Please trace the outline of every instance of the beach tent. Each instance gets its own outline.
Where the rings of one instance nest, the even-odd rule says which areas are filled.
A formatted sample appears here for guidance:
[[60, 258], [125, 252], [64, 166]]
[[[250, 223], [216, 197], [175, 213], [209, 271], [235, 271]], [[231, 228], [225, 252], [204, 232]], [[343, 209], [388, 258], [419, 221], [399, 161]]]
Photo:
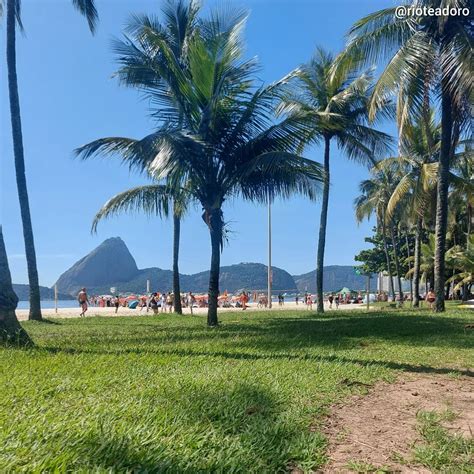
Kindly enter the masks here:
[[137, 306], [139, 302], [137, 300], [133, 300], [128, 303], [128, 307], [131, 309], [136, 309]]
[[344, 287], [340, 290], [335, 292], [337, 294], [341, 294], [345, 295], [347, 294], [358, 293], [353, 290], [348, 289], [350, 288]]

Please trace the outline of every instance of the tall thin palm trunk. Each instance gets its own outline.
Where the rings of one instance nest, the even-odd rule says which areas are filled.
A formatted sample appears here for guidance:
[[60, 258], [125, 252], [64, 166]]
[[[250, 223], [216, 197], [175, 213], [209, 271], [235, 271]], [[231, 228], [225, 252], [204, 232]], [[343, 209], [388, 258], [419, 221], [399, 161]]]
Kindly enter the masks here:
[[445, 309], [445, 253], [448, 211], [448, 199], [449, 179], [450, 159], [452, 143], [452, 130], [453, 126], [452, 115], [452, 106], [447, 86], [442, 83], [441, 112], [441, 143], [439, 159], [437, 190], [436, 223], [435, 230], [436, 243], [435, 248], [434, 275], [434, 291], [436, 296], [435, 307], [435, 312], [443, 312]]
[[[406, 230], [405, 235], [406, 243], [407, 247], [408, 267], [409, 272], [411, 268], [411, 255], [409, 239], [408, 234], [408, 230]], [[411, 275], [409, 280], [410, 286], [410, 301], [413, 302], [413, 276]]]
[[173, 216], [173, 282], [174, 304], [174, 309], [177, 314], [182, 314], [181, 295], [180, 285], [179, 264], [179, 255], [180, 233], [180, 227], [181, 221], [179, 216], [174, 211]]
[[221, 209], [212, 209], [206, 213], [206, 221], [210, 231], [211, 243], [211, 260], [209, 281], [208, 306], [208, 313], [207, 322], [208, 326], [213, 327], [218, 326], [218, 317], [217, 313], [219, 290], [220, 260], [221, 247], [222, 243], [223, 222]]
[[330, 177], [330, 137], [325, 136], [324, 165], [324, 170], [325, 174], [324, 179], [320, 223], [318, 244], [316, 278], [317, 304], [317, 312], [324, 313], [323, 285], [324, 271], [324, 258], [327, 223]]
[[8, 82], [13, 145], [16, 176], [22, 223], [29, 282], [29, 300], [30, 304], [29, 319], [41, 321], [42, 317], [41, 311], [39, 283], [33, 234], [26, 178], [20, 108], [16, 64], [16, 0], [7, 0], [7, 41], [6, 43], [7, 55]]
[[386, 259], [387, 270], [388, 274], [388, 283], [389, 287], [388, 290], [393, 302], [395, 299], [395, 294], [392, 269], [391, 262], [388, 247], [388, 243], [387, 239], [386, 234], [385, 213], [382, 217], [382, 235], [383, 239], [384, 251]]
[[391, 225], [390, 228], [392, 242], [394, 257], [395, 269], [397, 276], [398, 290], [400, 301], [403, 301], [403, 293], [402, 288], [399, 258], [399, 251], [393, 225]]
[[413, 307], [419, 307], [420, 283], [420, 276], [421, 254], [421, 238], [422, 224], [422, 220], [419, 216], [417, 219], [415, 233], [415, 240], [414, 263], [414, 269], [413, 276], [414, 286]]
[[13, 289], [6, 251], [3, 236], [2, 226], [0, 224], [0, 342], [12, 344], [26, 345], [32, 343], [26, 331], [24, 331], [16, 317], [15, 311], [18, 302], [18, 298]]

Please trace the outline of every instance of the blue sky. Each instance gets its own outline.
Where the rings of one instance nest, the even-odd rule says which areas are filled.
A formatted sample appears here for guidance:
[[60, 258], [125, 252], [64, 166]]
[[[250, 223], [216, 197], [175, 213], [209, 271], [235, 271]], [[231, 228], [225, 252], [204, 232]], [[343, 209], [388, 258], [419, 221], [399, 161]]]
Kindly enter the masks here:
[[[155, 266], [170, 269], [172, 250], [172, 222], [126, 214], [100, 224], [97, 234], [91, 236], [90, 225], [94, 214], [108, 198], [120, 191], [145, 182], [139, 175], [132, 175], [114, 159], [79, 162], [73, 158], [72, 150], [78, 146], [99, 137], [119, 135], [139, 138], [153, 130], [147, 105], [135, 91], [120, 86], [112, 76], [116, 66], [110, 45], [111, 38], [120, 34], [130, 12], [158, 13], [159, 0], [96, 0], [101, 20], [97, 34], [91, 37], [86, 22], [73, 8], [70, 0], [23, 0], [23, 21], [27, 35], [18, 39], [18, 70], [27, 174], [41, 285], [50, 286], [64, 270], [108, 237], [119, 236], [125, 241], [140, 268]], [[246, 32], [248, 56], [258, 56], [262, 67], [260, 78], [267, 83], [277, 79], [309, 59], [317, 44], [337, 53], [343, 46], [345, 33], [356, 20], [368, 13], [396, 3], [390, 0], [231, 0], [232, 4], [247, 8], [250, 13]], [[354, 264], [353, 256], [365, 246], [364, 237], [370, 234], [372, 223], [356, 224], [352, 205], [360, 181], [366, 177], [368, 171], [358, 164], [348, 162], [334, 147], [332, 157], [332, 181], [325, 264]], [[288, 201], [275, 203], [273, 209], [273, 263], [295, 275], [315, 269], [320, 205], [295, 197]], [[13, 279], [17, 283], [28, 282], [14, 172], [5, 66], [0, 68], [1, 100], [1, 216]], [[231, 222], [233, 235], [222, 256], [222, 265], [243, 262], [266, 262], [267, 248], [266, 211], [264, 207], [237, 201], [225, 205], [225, 220]], [[180, 268], [184, 274], [208, 269], [210, 257], [209, 236], [198, 209], [189, 214], [183, 223]], [[318, 161], [322, 160], [322, 149], [314, 148], [304, 154]], [[1, 51], [5, 50], [5, 27], [1, 25]], [[208, 7], [218, 2], [209, 0], [204, 4]]]

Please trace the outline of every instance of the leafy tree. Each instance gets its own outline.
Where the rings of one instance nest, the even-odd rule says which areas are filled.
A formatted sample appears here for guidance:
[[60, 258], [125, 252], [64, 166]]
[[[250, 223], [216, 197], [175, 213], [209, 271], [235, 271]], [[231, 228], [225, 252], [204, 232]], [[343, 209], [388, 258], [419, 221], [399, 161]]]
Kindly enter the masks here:
[[368, 72], [357, 76], [353, 70], [342, 68], [334, 69], [334, 57], [319, 47], [309, 64], [301, 66], [296, 75], [298, 90], [283, 102], [280, 109], [301, 120], [305, 120], [308, 125], [309, 132], [304, 138], [304, 144], [319, 142], [324, 143], [324, 165], [325, 177], [323, 191], [318, 244], [316, 277], [317, 311], [324, 312], [323, 297], [323, 275], [330, 183], [330, 152], [332, 143], [336, 143], [348, 158], [366, 164], [373, 164], [375, 156], [388, 151], [391, 140], [389, 136], [369, 126], [367, 105], [372, 77]]
[[371, 64], [378, 59], [389, 60], [376, 83], [371, 99], [371, 116], [381, 106], [385, 105], [388, 95], [398, 94], [397, 119], [401, 130], [409, 117], [422, 115], [428, 93], [436, 94], [440, 98], [441, 134], [437, 186], [435, 274], [436, 312], [444, 311], [445, 249], [448, 214], [448, 193], [451, 159], [458, 141], [463, 132], [469, 134], [471, 129], [472, 79], [472, 47], [473, 43], [472, 10], [469, 15], [417, 15], [422, 8], [458, 8], [472, 9], [471, 0], [415, 0], [406, 7], [420, 7], [413, 15], [397, 18], [396, 7], [380, 10], [361, 19], [351, 28], [345, 54], [340, 59], [341, 64], [351, 68], [356, 61], [360, 67]]
[[167, 185], [175, 189], [182, 188], [185, 184], [190, 197], [201, 204], [203, 211], [202, 217], [210, 232], [211, 250], [208, 326], [218, 325], [217, 310], [220, 258], [224, 235], [223, 202], [237, 197], [264, 203], [276, 196], [288, 197], [296, 192], [314, 199], [323, 175], [320, 165], [298, 155], [297, 150], [306, 126], [287, 116], [275, 122], [273, 114], [288, 78], [268, 86], [255, 87], [256, 61], [243, 59], [243, 43], [242, 34], [246, 17], [242, 15], [231, 18], [212, 12], [210, 21], [203, 21], [187, 45], [187, 67], [181, 67], [179, 59], [162, 33], [154, 32], [149, 39], [155, 46], [154, 50], [139, 47], [143, 38], [136, 38], [137, 45], [130, 41], [123, 46], [120, 61], [129, 70], [133, 70], [133, 64], [140, 63], [143, 88], [151, 99], [156, 99], [159, 107], [156, 113], [162, 119], [156, 131], [140, 140], [117, 137], [99, 139], [80, 148], [77, 154], [85, 159], [97, 154], [117, 154], [132, 167], [151, 169], [157, 178], [166, 180]]
[[[40, 293], [34, 240], [26, 178], [24, 153], [19, 96], [16, 62], [16, 26], [23, 30], [21, 19], [21, 0], [6, 0], [6, 42], [9, 96], [14, 158], [17, 184], [24, 238], [30, 293], [30, 302], [29, 319], [42, 321], [40, 299]], [[97, 12], [93, 0], [72, 0], [73, 6], [87, 19], [90, 28], [93, 33], [97, 22]]]

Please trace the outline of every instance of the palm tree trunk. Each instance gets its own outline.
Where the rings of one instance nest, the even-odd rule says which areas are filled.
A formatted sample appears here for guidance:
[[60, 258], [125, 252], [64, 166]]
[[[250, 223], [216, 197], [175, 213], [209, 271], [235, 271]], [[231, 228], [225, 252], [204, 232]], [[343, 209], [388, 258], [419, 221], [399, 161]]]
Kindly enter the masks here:
[[420, 276], [421, 254], [421, 238], [422, 224], [422, 220], [419, 216], [416, 223], [415, 240], [414, 270], [413, 277], [414, 282], [414, 286], [413, 307], [419, 307], [420, 283]]
[[452, 107], [449, 94], [445, 85], [442, 83], [441, 112], [441, 143], [439, 159], [437, 190], [436, 222], [435, 231], [436, 243], [435, 250], [434, 273], [434, 291], [436, 296], [435, 307], [435, 312], [443, 312], [445, 309], [444, 291], [445, 287], [445, 252], [447, 225], [448, 209], [448, 199], [449, 177], [452, 134]]
[[42, 319], [40, 300], [39, 282], [33, 233], [26, 180], [21, 119], [16, 66], [16, 0], [7, 0], [7, 41], [6, 45], [7, 53], [8, 84], [9, 94], [14, 157], [18, 192], [22, 222], [29, 282], [29, 298], [30, 302], [29, 319], [41, 321]]
[[15, 311], [18, 302], [18, 298], [13, 289], [6, 251], [3, 236], [2, 227], [0, 224], [0, 342], [8, 344], [14, 343], [21, 345], [27, 345], [32, 343], [26, 331], [24, 331], [16, 317]]
[[208, 313], [207, 322], [208, 326], [213, 327], [218, 326], [218, 318], [217, 311], [218, 305], [219, 287], [220, 265], [220, 256], [222, 244], [223, 220], [221, 209], [214, 209], [205, 212], [206, 222], [210, 230], [211, 244], [211, 261], [209, 281], [208, 306]]
[[182, 314], [181, 295], [180, 285], [179, 264], [178, 266], [179, 258], [180, 230], [180, 217], [173, 213], [173, 282], [174, 304], [174, 311], [178, 314]]
[[394, 258], [395, 268], [397, 276], [398, 290], [400, 301], [403, 301], [403, 296], [402, 285], [401, 281], [400, 268], [397, 242], [395, 237], [394, 228], [392, 224], [390, 227], [392, 243], [394, 255]]
[[386, 260], [387, 270], [389, 278], [389, 292], [393, 302], [395, 300], [395, 294], [394, 287], [392, 270], [390, 257], [388, 247], [388, 243], [386, 235], [385, 214], [382, 217], [382, 233], [383, 239], [384, 249]]
[[325, 174], [324, 178], [322, 202], [319, 233], [317, 257], [316, 280], [317, 304], [317, 312], [324, 313], [323, 285], [324, 271], [324, 262], [325, 244], [327, 224], [329, 194], [330, 178], [330, 139], [327, 135], [325, 138], [324, 167]]
[[[408, 267], [409, 272], [411, 269], [411, 255], [409, 239], [408, 234], [408, 230], [406, 230], [405, 235], [406, 243], [407, 247]], [[410, 272], [410, 281], [409, 279], [410, 287], [410, 300], [413, 305], [413, 276]]]

